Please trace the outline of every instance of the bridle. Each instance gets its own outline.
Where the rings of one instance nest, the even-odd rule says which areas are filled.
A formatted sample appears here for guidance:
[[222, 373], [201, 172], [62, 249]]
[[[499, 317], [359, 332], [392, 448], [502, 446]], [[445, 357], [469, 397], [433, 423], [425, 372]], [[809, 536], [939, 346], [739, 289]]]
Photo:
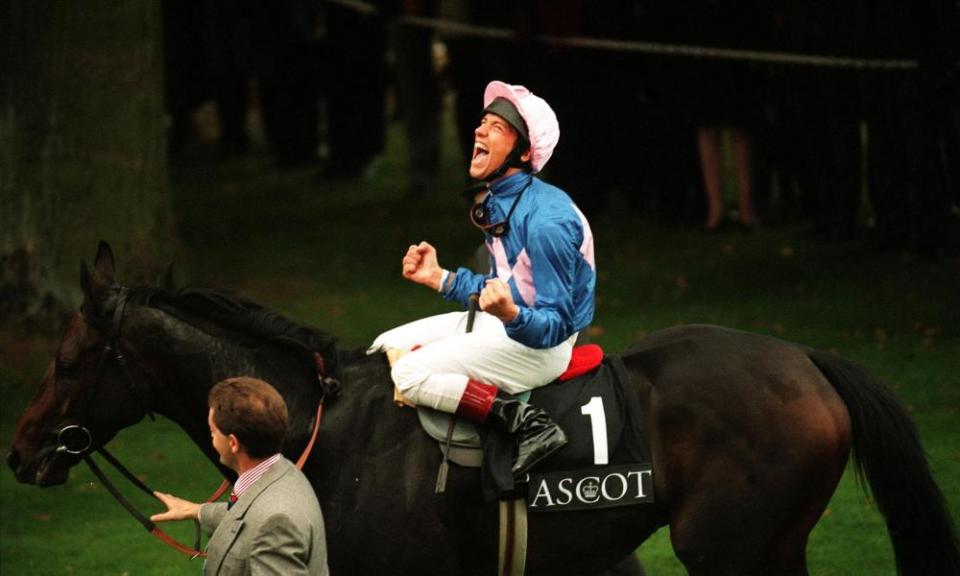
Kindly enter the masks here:
[[[132, 484], [153, 498], [158, 499], [151, 488], [130, 471], [103, 446], [92, 450], [93, 438], [89, 429], [82, 424], [73, 423], [60, 427], [57, 431], [57, 445], [53, 452], [59, 454], [63, 453], [81, 458], [119, 504], [150, 533], [172, 548], [193, 558], [207, 556], [200, 548], [201, 530], [199, 519], [194, 519], [195, 536], [192, 548], [178, 542], [157, 526], [149, 517], [138, 510], [119, 490], [92, 458], [92, 452], [97, 452]], [[138, 385], [119, 346], [122, 321], [129, 295], [128, 287], [121, 287], [110, 325], [107, 331], [106, 344], [97, 362], [90, 399], [86, 404], [84, 423], [88, 420], [90, 406], [98, 391], [108, 363], [112, 361], [123, 369], [129, 389], [151, 420], [156, 420], [148, 402], [149, 394]], [[302, 469], [312, 451], [319, 429], [323, 411], [324, 400], [328, 394], [336, 392], [339, 382], [323, 374], [323, 362], [318, 353], [314, 357], [320, 382], [324, 392], [319, 401], [310, 438], [303, 452], [296, 462], [297, 469]], [[102, 328], [107, 324], [84, 307], [82, 311], [87, 324]], [[225, 478], [222, 483], [204, 503], [211, 503], [219, 499], [231, 485]]]

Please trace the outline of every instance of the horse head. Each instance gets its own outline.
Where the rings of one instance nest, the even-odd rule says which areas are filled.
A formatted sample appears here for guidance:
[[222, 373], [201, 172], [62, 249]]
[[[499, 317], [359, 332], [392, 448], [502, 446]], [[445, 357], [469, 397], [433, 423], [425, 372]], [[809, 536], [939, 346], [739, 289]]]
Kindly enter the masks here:
[[46, 486], [65, 483], [68, 470], [88, 453], [102, 447], [121, 430], [156, 412], [179, 424], [216, 465], [219, 457], [209, 444], [206, 398], [209, 388], [223, 378], [241, 375], [258, 377], [276, 385], [290, 408], [291, 430], [285, 447], [292, 454], [306, 443], [320, 395], [329, 393], [326, 377], [318, 379], [318, 365], [325, 376], [334, 375], [337, 369], [336, 339], [323, 332], [297, 324], [250, 301], [226, 293], [199, 289], [171, 290], [169, 274], [157, 287], [126, 288], [114, 279], [114, 257], [108, 243], [100, 241], [93, 270], [81, 265], [82, 308], [69, 319], [55, 358], [45, 373], [36, 395], [19, 420], [8, 459], [19, 481]]
[[114, 279], [114, 257], [109, 245], [101, 240], [92, 272], [83, 262], [81, 266], [81, 284], [84, 296], [82, 307], [69, 320], [61, 338], [55, 358], [47, 367], [36, 394], [19, 419], [12, 442], [8, 462], [20, 482], [46, 486], [66, 483], [69, 469], [80, 461], [86, 454], [103, 446], [122, 429], [141, 420], [151, 410], [147, 400], [149, 376], [142, 363], [129, 363], [124, 356], [138, 354], [124, 339], [122, 332], [127, 293]]

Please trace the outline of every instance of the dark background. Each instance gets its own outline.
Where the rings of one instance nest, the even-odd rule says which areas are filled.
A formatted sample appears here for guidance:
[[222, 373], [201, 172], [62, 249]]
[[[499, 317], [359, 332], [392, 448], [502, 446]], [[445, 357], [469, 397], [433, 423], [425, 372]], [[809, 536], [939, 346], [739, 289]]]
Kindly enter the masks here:
[[[554, 105], [564, 133], [545, 177], [568, 191], [597, 225], [602, 225], [611, 197], [623, 196], [625, 209], [676, 226], [800, 227], [813, 238], [909, 253], [927, 259], [955, 258], [959, 250], [958, 173], [960, 19], [956, 3], [944, 0], [870, 2], [866, 0], [738, 2], [727, 1], [375, 2], [319, 1], [134, 0], [74, 6], [49, 1], [4, 3], [2, 163], [3, 234], [0, 320], [9, 325], [48, 330], [58, 325], [61, 311], [72, 308], [75, 264], [102, 235], [135, 254], [144, 278], [153, 275], [181, 249], [175, 217], [190, 207], [170, 203], [170, 169], [201, 158], [212, 168], [227, 159], [269, 155], [265, 170], [314, 167], [318, 183], [369, 178], [384, 158], [388, 126], [400, 125], [407, 165], [391, 179], [411, 198], [451, 192], [438, 190], [441, 149], [454, 148], [467, 158], [484, 87], [491, 78], [526, 85]], [[845, 58], [842, 66], [778, 61], [777, 54]], [[728, 203], [708, 213], [704, 188], [717, 181]], [[584, 49], [571, 42], [582, 38], [625, 43]], [[719, 162], [725, 178], [707, 177], [707, 157]], [[443, 113], [453, 118], [453, 135], [443, 133]]]

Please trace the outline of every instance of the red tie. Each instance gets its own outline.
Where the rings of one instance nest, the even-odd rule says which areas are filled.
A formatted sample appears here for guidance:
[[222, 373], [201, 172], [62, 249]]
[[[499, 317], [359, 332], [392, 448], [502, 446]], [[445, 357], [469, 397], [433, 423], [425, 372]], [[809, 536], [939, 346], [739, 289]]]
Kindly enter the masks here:
[[237, 496], [235, 493], [231, 492], [228, 502], [228, 509], [229, 509], [235, 504], [237, 500]]

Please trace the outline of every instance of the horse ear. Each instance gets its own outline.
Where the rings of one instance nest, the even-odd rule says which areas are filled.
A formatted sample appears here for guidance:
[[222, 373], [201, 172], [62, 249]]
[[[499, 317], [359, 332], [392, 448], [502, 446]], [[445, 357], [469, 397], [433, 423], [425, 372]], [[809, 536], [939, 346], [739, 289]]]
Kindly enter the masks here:
[[99, 279], [108, 284], [114, 284], [115, 263], [113, 253], [109, 244], [105, 240], [100, 240], [98, 246], [94, 267], [99, 276]]
[[84, 293], [85, 303], [93, 304], [97, 302], [96, 293], [97, 292], [95, 282], [89, 271], [85, 261], [82, 261], [80, 273], [81, 279], [81, 286]]
[[173, 291], [175, 288], [173, 276], [173, 264], [171, 263], [167, 268], [164, 274], [158, 277], [156, 283], [157, 287], [169, 291]]

